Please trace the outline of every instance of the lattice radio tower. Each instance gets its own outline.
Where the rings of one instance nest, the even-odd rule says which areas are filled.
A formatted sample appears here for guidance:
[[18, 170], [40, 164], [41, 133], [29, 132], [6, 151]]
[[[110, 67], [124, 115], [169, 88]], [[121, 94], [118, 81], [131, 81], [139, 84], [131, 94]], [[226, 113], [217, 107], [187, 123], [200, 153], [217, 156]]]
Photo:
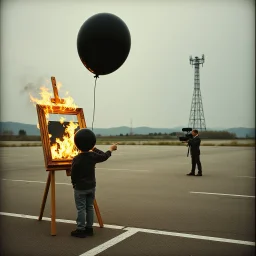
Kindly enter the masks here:
[[204, 114], [203, 107], [202, 99], [200, 89], [200, 75], [199, 71], [201, 63], [203, 67], [204, 59], [204, 54], [203, 54], [201, 59], [197, 57], [196, 56], [193, 60], [191, 56], [190, 57], [190, 64], [195, 66], [194, 79], [194, 89], [191, 106], [189, 121], [188, 127], [199, 130], [200, 131], [206, 130], [206, 126]]

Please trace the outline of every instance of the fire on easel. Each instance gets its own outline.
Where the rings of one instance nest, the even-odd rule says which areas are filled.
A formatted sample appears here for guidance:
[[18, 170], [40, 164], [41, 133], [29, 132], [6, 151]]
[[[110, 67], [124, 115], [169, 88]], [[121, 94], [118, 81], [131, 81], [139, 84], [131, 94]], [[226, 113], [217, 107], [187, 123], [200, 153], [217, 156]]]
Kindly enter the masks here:
[[[47, 172], [48, 170], [48, 176], [41, 206], [40, 213], [38, 220], [41, 221], [42, 219], [48, 194], [51, 185], [51, 235], [54, 236], [56, 235], [56, 211], [55, 188], [55, 171], [61, 170], [65, 170], [67, 177], [71, 175], [72, 156], [68, 155], [63, 158], [56, 158], [56, 156], [53, 157], [53, 152], [51, 149], [50, 137], [48, 129], [48, 123], [46, 115], [51, 114], [56, 114], [75, 115], [77, 118], [78, 124], [80, 128], [86, 128], [86, 124], [84, 116], [83, 109], [75, 106], [70, 106], [66, 104], [66, 100], [59, 98], [55, 77], [51, 77], [52, 86], [54, 95], [54, 98], [50, 98], [50, 104], [36, 104], [38, 118], [42, 144], [44, 154], [45, 166]], [[96, 199], [94, 201], [94, 207], [95, 211], [100, 227], [103, 227], [103, 223], [99, 209]]]

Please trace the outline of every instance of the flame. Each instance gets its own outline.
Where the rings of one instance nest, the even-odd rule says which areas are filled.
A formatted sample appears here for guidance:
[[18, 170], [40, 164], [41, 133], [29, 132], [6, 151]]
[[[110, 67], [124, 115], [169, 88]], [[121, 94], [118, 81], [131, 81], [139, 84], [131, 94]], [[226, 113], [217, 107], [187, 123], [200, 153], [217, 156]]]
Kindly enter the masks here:
[[57, 89], [60, 90], [60, 89], [62, 86], [63, 85], [59, 82], [56, 82]]
[[[75, 146], [74, 141], [74, 137], [75, 131], [79, 124], [72, 121], [70, 121], [66, 127], [62, 138], [56, 138], [56, 143], [51, 146], [52, 159], [69, 159], [73, 157], [78, 154], [78, 150]], [[47, 124], [49, 124], [49, 111], [52, 110], [53, 106], [58, 106], [61, 112], [65, 111], [66, 109], [70, 109], [74, 110], [79, 107], [74, 103], [74, 99], [69, 95], [69, 91], [65, 93], [66, 97], [62, 98], [62, 103], [55, 103], [53, 93], [51, 93], [47, 87], [43, 86], [40, 89], [40, 93], [41, 99], [34, 97], [30, 94], [30, 98], [31, 102], [35, 105], [37, 104], [46, 106], [45, 110], [44, 108]], [[59, 120], [60, 123], [63, 124], [65, 119], [62, 115]], [[59, 91], [62, 85], [61, 83], [57, 83], [56, 86]], [[53, 134], [49, 134], [49, 138], [51, 138]], [[39, 129], [39, 124], [37, 124], [37, 128]], [[64, 104], [63, 102], [64, 99]]]
[[[40, 88], [41, 92], [39, 94], [41, 95], [41, 99], [40, 99], [33, 97], [30, 93], [30, 98], [31, 102], [37, 104], [41, 105], [45, 105], [47, 107], [46, 110], [45, 109], [47, 120], [49, 117], [49, 111], [53, 109], [52, 108], [53, 106], [57, 106], [60, 107], [60, 111], [64, 111], [67, 109], [75, 109], [79, 107], [74, 103], [74, 99], [70, 96], [67, 95], [70, 93], [66, 92], [67, 97], [63, 98], [63, 99], [65, 102], [65, 104], [60, 103], [56, 103], [51, 100], [52, 98], [53, 100], [53, 95], [49, 90], [47, 87], [43, 86], [41, 87]], [[62, 84], [58, 83], [57, 83], [57, 88], [60, 88]]]
[[65, 130], [62, 140], [60, 138], [56, 138], [56, 142], [51, 148], [52, 159], [65, 159], [73, 157], [77, 155], [79, 153], [78, 152], [75, 147], [74, 142], [74, 135], [75, 131], [78, 126], [78, 124], [71, 121], [70, 121]]
[[60, 123], [63, 124], [65, 120], [65, 118], [63, 117], [60, 118]]

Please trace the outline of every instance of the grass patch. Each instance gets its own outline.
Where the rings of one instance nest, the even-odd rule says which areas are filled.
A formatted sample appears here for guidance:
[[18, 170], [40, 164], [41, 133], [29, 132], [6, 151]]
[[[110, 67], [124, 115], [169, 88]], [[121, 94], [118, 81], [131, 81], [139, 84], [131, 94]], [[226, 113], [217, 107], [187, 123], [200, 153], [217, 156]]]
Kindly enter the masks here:
[[223, 143], [215, 145], [218, 146], [222, 146], [237, 147], [255, 147], [255, 143], [246, 143], [238, 144], [226, 143]]
[[255, 142], [244, 143], [240, 143], [240, 144], [236, 141], [232, 141], [228, 143], [221, 143], [216, 145], [219, 146], [233, 146], [231, 147], [235, 146], [246, 147], [251, 147], [255, 146]]
[[212, 143], [202, 143], [201, 146], [216, 146], [216, 144]]
[[40, 143], [29, 143], [13, 144], [8, 144], [0, 143], [0, 147], [31, 147], [42, 146], [42, 144]]
[[[180, 142], [160, 141], [122, 141], [118, 143], [120, 144], [118, 145], [151, 145], [156, 146], [154, 145], [163, 146], [180, 146], [185, 145]], [[109, 142], [97, 141], [97, 144], [100, 145], [109, 145], [113, 144], [113, 142]]]
[[141, 145], [151, 145], [166, 146], [180, 146], [185, 145], [180, 142], [173, 142], [165, 141], [167, 142], [163, 141], [159, 141], [161, 142], [142, 142]]
[[[119, 145], [146, 145], [151, 146], [149, 145], [156, 146], [184, 146], [186, 145], [179, 141], [157, 141], [153, 140], [149, 141], [140, 140], [134, 141], [126, 141], [122, 140], [124, 141], [119, 141]], [[240, 143], [237, 141], [232, 141], [230, 142], [222, 143], [206, 142], [202, 142], [201, 146], [217, 146], [242, 147], [255, 147], [255, 141], [251, 141], [246, 143]], [[0, 142], [0, 147], [38, 147], [42, 146], [42, 142], [26, 143], [18, 143], [12, 142], [14, 143], [8, 143]], [[111, 145], [116, 142], [115, 141], [105, 140], [107, 141], [102, 140], [98, 140], [96, 145]]]

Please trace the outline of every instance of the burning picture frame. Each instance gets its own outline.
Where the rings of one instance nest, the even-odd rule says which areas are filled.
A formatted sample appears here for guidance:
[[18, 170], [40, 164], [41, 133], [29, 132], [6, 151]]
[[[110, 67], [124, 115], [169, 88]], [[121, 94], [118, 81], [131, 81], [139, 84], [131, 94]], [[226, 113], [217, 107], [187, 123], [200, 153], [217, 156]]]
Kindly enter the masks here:
[[[60, 170], [66, 170], [68, 176], [71, 166], [73, 157], [78, 154], [78, 150], [75, 146], [74, 141], [74, 135], [77, 130], [82, 128], [86, 128], [86, 124], [84, 116], [83, 109], [75, 105], [72, 98], [70, 96], [65, 98], [59, 98], [58, 89], [61, 85], [56, 83], [55, 77], [51, 77], [52, 86], [54, 95], [54, 98], [51, 98], [52, 94], [45, 87], [41, 87], [41, 94], [42, 99], [37, 99], [30, 95], [30, 100], [36, 104], [38, 119], [38, 127], [40, 131], [46, 169], [47, 171]], [[49, 115], [61, 115], [60, 121], [49, 121]], [[76, 117], [76, 121], [65, 122], [63, 115]]]
[[[64, 108], [57, 105], [49, 107], [48, 105], [41, 105], [37, 104], [36, 106], [37, 110], [39, 125], [41, 136], [42, 145], [44, 154], [45, 163], [45, 167], [47, 171], [54, 170], [67, 170], [71, 168], [72, 158], [79, 153], [75, 147], [74, 142], [74, 135], [77, 130], [82, 128], [86, 128], [86, 124], [82, 108]], [[47, 114], [56, 114], [75, 115], [77, 118], [77, 123], [75, 122], [49, 122], [47, 119]], [[64, 127], [61, 129], [59, 128]]]

